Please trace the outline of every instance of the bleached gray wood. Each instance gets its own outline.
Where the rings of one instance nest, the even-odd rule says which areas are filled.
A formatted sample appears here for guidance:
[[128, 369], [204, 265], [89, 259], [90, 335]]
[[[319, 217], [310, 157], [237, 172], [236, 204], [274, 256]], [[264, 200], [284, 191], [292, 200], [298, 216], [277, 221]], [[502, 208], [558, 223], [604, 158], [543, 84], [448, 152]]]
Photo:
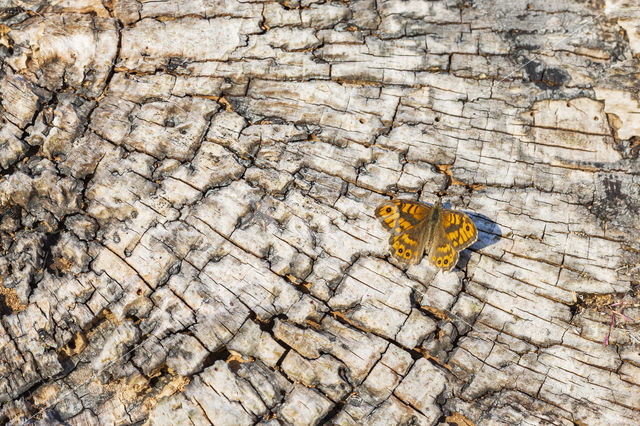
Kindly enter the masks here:
[[[6, 0], [0, 12], [0, 416], [2, 423], [78, 424], [442, 424], [463, 419], [474, 424], [634, 424], [640, 422], [640, 81], [640, 10], [633, 2], [396, 0], [278, 1]], [[479, 229], [479, 241], [463, 253], [454, 271], [439, 274], [426, 260], [406, 269], [388, 256], [388, 235], [372, 215], [376, 205], [393, 197], [437, 201], [470, 214]]]

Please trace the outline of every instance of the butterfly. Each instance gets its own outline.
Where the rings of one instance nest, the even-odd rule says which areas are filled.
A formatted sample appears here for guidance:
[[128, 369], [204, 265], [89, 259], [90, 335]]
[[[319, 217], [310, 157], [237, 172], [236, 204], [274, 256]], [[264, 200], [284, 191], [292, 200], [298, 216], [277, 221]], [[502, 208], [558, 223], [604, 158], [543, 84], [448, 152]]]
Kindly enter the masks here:
[[459, 252], [470, 246], [477, 240], [478, 232], [474, 223], [467, 215], [459, 211], [443, 209], [440, 200], [432, 206], [415, 201], [394, 199], [377, 207], [375, 214], [382, 224], [391, 234], [389, 240], [392, 250], [392, 255], [400, 262], [406, 264], [415, 264], [420, 261], [426, 249], [430, 263], [434, 266], [447, 271], [453, 268], [458, 260]]

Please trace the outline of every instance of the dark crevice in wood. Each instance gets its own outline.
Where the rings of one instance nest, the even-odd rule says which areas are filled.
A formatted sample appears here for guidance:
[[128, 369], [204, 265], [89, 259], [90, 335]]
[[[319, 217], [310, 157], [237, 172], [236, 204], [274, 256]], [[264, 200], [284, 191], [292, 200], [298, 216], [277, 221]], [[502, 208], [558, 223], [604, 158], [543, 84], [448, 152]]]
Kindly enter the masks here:
[[[218, 360], [227, 361], [231, 356], [231, 354], [226, 347], [227, 346], [223, 346], [213, 352], [210, 352], [207, 356], [202, 363], [201, 368], [193, 374], [198, 374], [210, 367], [214, 365]], [[234, 366], [237, 364], [234, 360]], [[230, 368], [232, 368], [231, 363], [230, 364]]]

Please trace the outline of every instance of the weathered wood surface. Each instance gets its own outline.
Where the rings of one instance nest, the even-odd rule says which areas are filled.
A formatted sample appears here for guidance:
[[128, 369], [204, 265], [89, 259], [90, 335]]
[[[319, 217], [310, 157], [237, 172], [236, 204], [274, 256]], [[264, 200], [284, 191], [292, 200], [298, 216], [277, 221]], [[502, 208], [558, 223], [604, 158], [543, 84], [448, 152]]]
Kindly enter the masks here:
[[[640, 8], [632, 1], [323, 1], [73, 0], [49, 1], [2, 1], [1, 19], [0, 260], [1, 293], [0, 350], [0, 418], [4, 422], [236, 424], [377, 424], [410, 423], [631, 424], [640, 420], [640, 332], [639, 328], [640, 234]], [[426, 260], [405, 270], [389, 260], [386, 233], [372, 215], [375, 206], [391, 197], [437, 200], [471, 214], [481, 235], [452, 272], [436, 274]]]

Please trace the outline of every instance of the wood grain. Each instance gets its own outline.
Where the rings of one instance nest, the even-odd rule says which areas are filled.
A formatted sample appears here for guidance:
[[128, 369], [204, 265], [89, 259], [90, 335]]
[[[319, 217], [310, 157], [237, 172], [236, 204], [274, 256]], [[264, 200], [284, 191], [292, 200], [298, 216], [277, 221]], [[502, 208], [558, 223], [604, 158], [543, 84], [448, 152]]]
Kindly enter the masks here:
[[[640, 418], [640, 149], [639, 10], [631, 2], [419, 1], [196, 1], [15, 1], [0, 14], [0, 420], [13, 425], [30, 421], [71, 424], [429, 424], [635, 424]], [[451, 272], [437, 274], [425, 259], [405, 270], [388, 256], [387, 233], [374, 219], [375, 206], [398, 196], [465, 211], [476, 223], [480, 235]]]

